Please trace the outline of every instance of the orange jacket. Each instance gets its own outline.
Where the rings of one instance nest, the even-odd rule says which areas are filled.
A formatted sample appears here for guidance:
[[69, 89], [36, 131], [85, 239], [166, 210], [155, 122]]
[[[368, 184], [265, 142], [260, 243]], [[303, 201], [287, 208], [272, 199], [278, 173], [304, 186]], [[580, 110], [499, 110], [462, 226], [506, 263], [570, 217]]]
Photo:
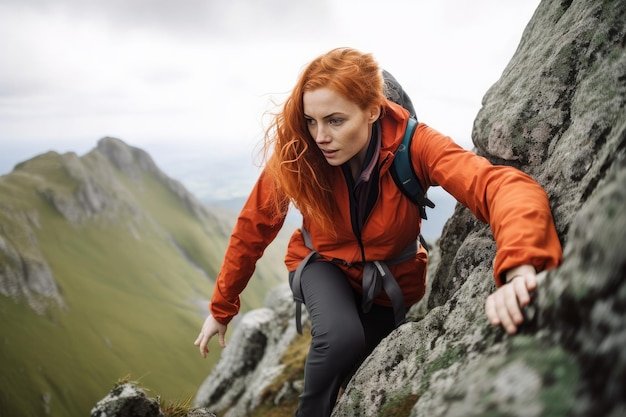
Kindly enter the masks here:
[[[541, 187], [528, 175], [512, 167], [494, 166], [487, 160], [461, 148], [449, 138], [420, 122], [415, 131], [411, 147], [411, 158], [415, 172], [426, 190], [430, 185], [440, 185], [475, 214], [482, 221], [490, 224], [497, 246], [494, 271], [497, 286], [501, 284], [501, 275], [509, 269], [524, 264], [532, 264], [539, 271], [557, 266], [561, 259], [561, 246], [554, 226], [547, 196]], [[408, 114], [403, 108], [389, 101], [381, 122], [382, 141], [379, 162], [380, 170], [378, 199], [363, 227], [362, 239], [366, 260], [391, 260], [418, 237], [421, 223], [417, 207], [404, 196], [394, 182], [389, 171], [395, 151], [401, 142], [407, 125]], [[211, 312], [218, 321], [226, 325], [239, 310], [239, 295], [245, 287], [254, 270], [256, 262], [282, 226], [286, 212], [279, 216], [268, 208], [269, 195], [276, 191], [272, 179], [263, 172], [260, 176], [235, 225], [211, 299]], [[333, 187], [339, 212], [335, 225], [337, 234], [335, 239], [323, 233], [307, 218], [303, 219], [304, 227], [310, 232], [314, 248], [327, 260], [338, 259], [357, 264], [352, 266], [341, 266], [356, 291], [361, 290], [361, 251], [351, 225], [348, 188], [340, 167], [336, 166]], [[408, 307], [418, 301], [425, 293], [427, 253], [421, 248], [414, 259], [390, 267], [403, 292], [405, 302]], [[304, 244], [300, 229], [296, 230], [290, 240], [285, 262], [288, 270], [294, 271], [299, 263], [310, 251]], [[384, 290], [374, 303], [390, 305]]]

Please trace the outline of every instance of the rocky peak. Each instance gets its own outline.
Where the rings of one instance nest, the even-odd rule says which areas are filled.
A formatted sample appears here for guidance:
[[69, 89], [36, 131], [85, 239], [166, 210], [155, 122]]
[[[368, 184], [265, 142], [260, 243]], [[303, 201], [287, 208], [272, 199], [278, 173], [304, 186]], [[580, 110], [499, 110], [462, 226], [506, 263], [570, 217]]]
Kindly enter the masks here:
[[118, 169], [133, 179], [139, 179], [142, 172], [145, 172], [159, 175], [163, 175], [148, 153], [141, 149], [130, 146], [120, 139], [109, 137], [104, 137], [98, 141], [96, 151], [103, 155]]
[[198, 218], [201, 219], [212, 216], [205, 208], [180, 182], [169, 177], [160, 170], [148, 153], [141, 149], [129, 145], [119, 139], [110, 137], [106, 137], [99, 140], [95, 151], [103, 155], [119, 170], [134, 180], [141, 180], [143, 174], [148, 174], [153, 176], [162, 183], [182, 201], [190, 212]]

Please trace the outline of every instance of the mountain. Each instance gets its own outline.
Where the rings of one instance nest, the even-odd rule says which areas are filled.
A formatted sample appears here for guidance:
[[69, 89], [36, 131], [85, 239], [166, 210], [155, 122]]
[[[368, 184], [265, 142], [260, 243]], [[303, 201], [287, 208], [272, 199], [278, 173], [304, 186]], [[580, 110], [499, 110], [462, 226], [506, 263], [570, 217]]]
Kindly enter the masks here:
[[[502, 329], [489, 326], [484, 311], [485, 298], [494, 290], [492, 263], [496, 249], [489, 226], [481, 223], [464, 207], [457, 205], [438, 242], [437, 261], [429, 266], [430, 294], [409, 312], [410, 320], [386, 337], [357, 371], [333, 411], [333, 416], [455, 417], [460, 416], [623, 416], [626, 409], [626, 321], [623, 316], [626, 310], [626, 253], [622, 245], [626, 238], [626, 8], [622, 0], [608, 0], [595, 2], [543, 0], [526, 28], [518, 48], [499, 80], [486, 93], [472, 133], [477, 152], [497, 164], [512, 165], [532, 175], [547, 190], [565, 257], [560, 268], [539, 274], [540, 283], [531, 305], [525, 309], [526, 321], [516, 336], [508, 336]], [[226, 417], [292, 415], [303, 383], [303, 367], [309, 340], [295, 332], [290, 291], [285, 285], [273, 291], [264, 307], [245, 314], [216, 368], [202, 383], [194, 403]]]
[[[213, 349], [209, 361], [202, 361], [192, 343], [208, 310], [207, 303], [231, 230], [232, 218], [210, 212], [180, 184], [163, 173], [147, 153], [113, 138], [104, 138], [86, 155], [47, 153], [17, 165], [11, 173], [0, 178], [0, 310], [2, 337], [0, 344], [0, 416], [84, 416], [119, 378], [130, 375], [157, 390], [165, 398], [189, 398], [217, 359], [218, 349]], [[243, 311], [262, 305], [266, 290], [283, 280], [284, 237], [267, 251], [242, 299]]]

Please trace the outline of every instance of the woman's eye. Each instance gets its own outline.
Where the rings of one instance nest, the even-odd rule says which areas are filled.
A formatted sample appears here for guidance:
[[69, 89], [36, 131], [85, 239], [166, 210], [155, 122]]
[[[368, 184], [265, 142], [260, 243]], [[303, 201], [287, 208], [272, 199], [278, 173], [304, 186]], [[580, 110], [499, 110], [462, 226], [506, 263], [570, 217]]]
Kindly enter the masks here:
[[336, 126], [340, 125], [343, 121], [343, 119], [335, 118], [331, 119], [329, 121], [330, 124]]
[[311, 126], [315, 124], [315, 120], [314, 119], [310, 119], [309, 118], [305, 119], [307, 125]]

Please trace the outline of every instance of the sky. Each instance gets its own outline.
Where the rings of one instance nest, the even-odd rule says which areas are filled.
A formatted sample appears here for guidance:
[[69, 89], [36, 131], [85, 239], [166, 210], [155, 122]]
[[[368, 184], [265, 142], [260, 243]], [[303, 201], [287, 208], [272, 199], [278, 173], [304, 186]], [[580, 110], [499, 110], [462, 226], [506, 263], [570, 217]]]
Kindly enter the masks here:
[[380, 65], [392, 73], [410, 95], [420, 119], [470, 150], [472, 124], [486, 90], [497, 81], [516, 49], [524, 29], [538, 5], [539, 0], [396, 0], [381, 1], [363, 0], [107, 0], [0, 0], [0, 139], [0, 175], [10, 172], [15, 164], [49, 150], [83, 154], [94, 148], [99, 139], [110, 135], [147, 151], [167, 174], [179, 180], [204, 201], [246, 196], [258, 173], [258, 153], [269, 118], [286, 97], [304, 66], [317, 56], [337, 46], [349, 46], [374, 54]]

